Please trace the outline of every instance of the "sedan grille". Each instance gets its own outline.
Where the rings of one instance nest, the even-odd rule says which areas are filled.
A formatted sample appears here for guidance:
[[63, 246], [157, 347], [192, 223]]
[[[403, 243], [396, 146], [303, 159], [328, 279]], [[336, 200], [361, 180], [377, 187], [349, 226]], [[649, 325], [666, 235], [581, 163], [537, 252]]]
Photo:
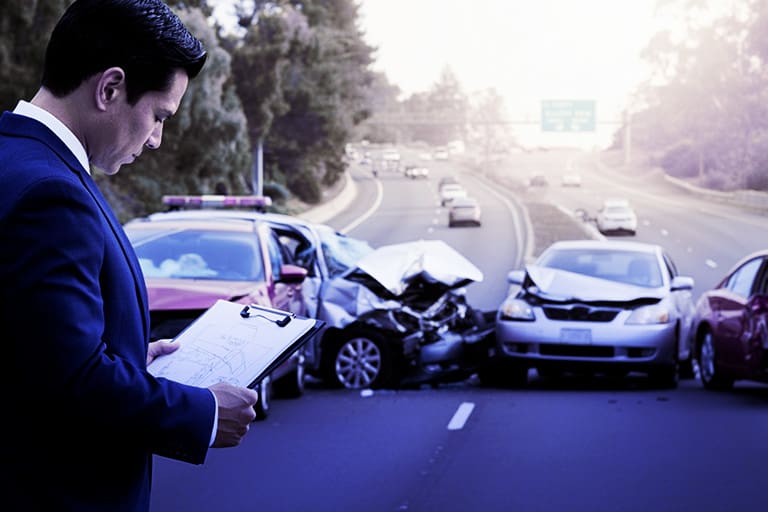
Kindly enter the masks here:
[[566, 321], [599, 322], [611, 322], [620, 311], [615, 309], [595, 308], [583, 306], [561, 307], [543, 306], [543, 310], [547, 318], [551, 320]]

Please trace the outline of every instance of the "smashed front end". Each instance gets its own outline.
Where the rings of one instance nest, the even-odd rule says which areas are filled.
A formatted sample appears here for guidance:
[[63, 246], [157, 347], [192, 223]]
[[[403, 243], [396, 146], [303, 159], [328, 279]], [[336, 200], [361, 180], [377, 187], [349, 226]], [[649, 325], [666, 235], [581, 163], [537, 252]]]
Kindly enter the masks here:
[[494, 312], [482, 313], [474, 310], [466, 301], [464, 286], [484, 279], [480, 270], [444, 242], [435, 240], [404, 243], [379, 248], [362, 258], [352, 270], [324, 284], [317, 316], [327, 322], [331, 337], [346, 330], [371, 329], [385, 339], [391, 351], [398, 383], [402, 385], [426, 382], [461, 380], [469, 376], [487, 357], [494, 333]]

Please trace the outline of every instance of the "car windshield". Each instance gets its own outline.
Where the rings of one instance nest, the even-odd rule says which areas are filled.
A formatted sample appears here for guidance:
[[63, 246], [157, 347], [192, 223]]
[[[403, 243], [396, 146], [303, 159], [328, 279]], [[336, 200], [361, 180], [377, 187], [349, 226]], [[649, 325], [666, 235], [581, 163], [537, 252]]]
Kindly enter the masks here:
[[544, 253], [538, 261], [538, 265], [627, 284], [653, 288], [663, 286], [663, 281], [661, 271], [654, 254], [632, 251], [608, 250], [569, 249], [567, 250], [554, 250]]
[[609, 215], [632, 215], [632, 211], [629, 207], [616, 206], [611, 207], [605, 207], [605, 213]]
[[329, 277], [335, 277], [354, 267], [361, 258], [367, 254], [373, 251], [373, 249], [368, 242], [341, 234], [326, 226], [319, 226], [317, 232], [321, 241], [321, 246], [328, 270]]
[[142, 270], [146, 278], [203, 279], [241, 281], [265, 281], [264, 267], [254, 235], [246, 233], [192, 229], [172, 229], [159, 227], [155, 229], [127, 230], [140, 263]]

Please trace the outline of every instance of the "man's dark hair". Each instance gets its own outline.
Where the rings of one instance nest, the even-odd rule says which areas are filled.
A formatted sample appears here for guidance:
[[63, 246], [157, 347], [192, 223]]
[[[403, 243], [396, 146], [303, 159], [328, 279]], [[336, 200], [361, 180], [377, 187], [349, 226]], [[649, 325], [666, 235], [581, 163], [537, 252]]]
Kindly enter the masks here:
[[66, 11], [53, 30], [46, 52], [41, 84], [59, 98], [73, 91], [88, 78], [111, 67], [121, 67], [125, 73], [128, 104], [134, 104], [148, 91], [166, 91], [176, 70], [183, 69], [191, 80], [199, 73], [206, 59], [206, 53], [201, 42], [194, 37], [167, 5], [160, 0], [76, 0]]

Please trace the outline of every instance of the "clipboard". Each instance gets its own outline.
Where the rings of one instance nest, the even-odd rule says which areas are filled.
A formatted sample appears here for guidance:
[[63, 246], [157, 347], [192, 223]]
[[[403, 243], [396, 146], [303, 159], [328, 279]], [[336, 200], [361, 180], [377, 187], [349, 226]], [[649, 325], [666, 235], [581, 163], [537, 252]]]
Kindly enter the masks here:
[[153, 376], [199, 387], [207, 387], [222, 381], [245, 387], [253, 388], [306, 343], [321, 329], [325, 322], [295, 315], [289, 312], [257, 305], [245, 305], [219, 299], [215, 304], [182, 331], [173, 341], [182, 344], [175, 352], [157, 358], [146, 368]]

